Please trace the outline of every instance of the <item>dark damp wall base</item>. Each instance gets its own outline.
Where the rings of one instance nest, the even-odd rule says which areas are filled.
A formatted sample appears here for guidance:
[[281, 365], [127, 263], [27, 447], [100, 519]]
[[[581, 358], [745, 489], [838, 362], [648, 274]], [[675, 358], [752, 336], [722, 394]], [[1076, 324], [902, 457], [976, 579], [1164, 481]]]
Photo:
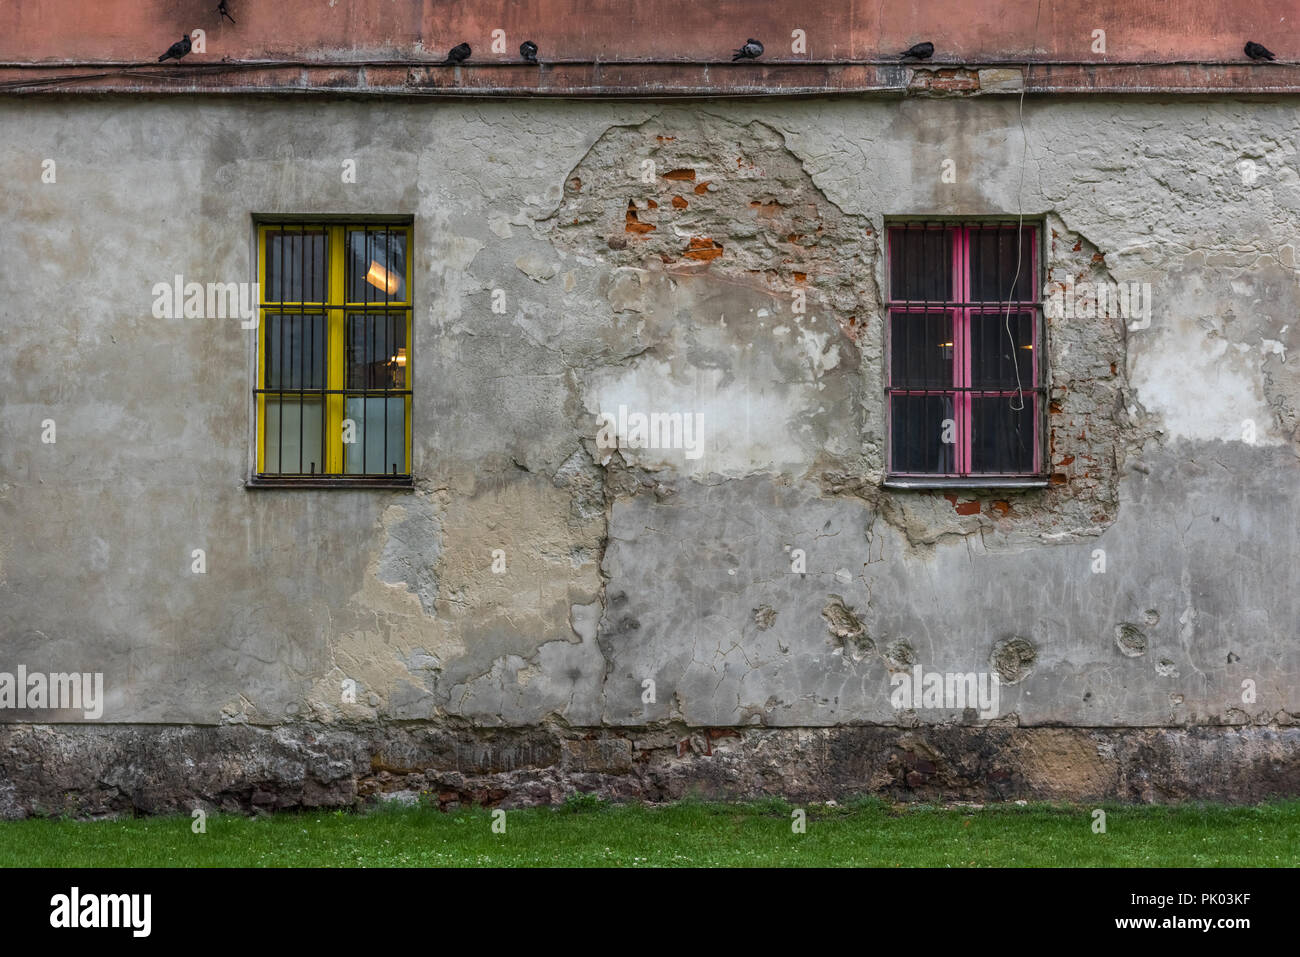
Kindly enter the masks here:
[[1240, 804], [1300, 794], [1300, 728], [1271, 726], [1115, 729], [984, 727], [690, 728], [680, 725], [592, 732], [554, 727], [500, 730], [455, 730], [427, 725], [336, 727], [6, 725], [0, 729], [0, 817], [11, 819], [50, 813], [82, 817], [186, 812], [196, 807], [234, 811], [353, 806], [384, 798], [425, 801], [446, 809], [469, 803], [508, 807], [558, 803], [578, 791], [614, 800], [671, 801], [691, 796], [735, 800], [776, 794], [794, 801], [821, 801], [873, 794], [900, 801], [999, 800], [1109, 801], [1156, 803], [1202, 800]]

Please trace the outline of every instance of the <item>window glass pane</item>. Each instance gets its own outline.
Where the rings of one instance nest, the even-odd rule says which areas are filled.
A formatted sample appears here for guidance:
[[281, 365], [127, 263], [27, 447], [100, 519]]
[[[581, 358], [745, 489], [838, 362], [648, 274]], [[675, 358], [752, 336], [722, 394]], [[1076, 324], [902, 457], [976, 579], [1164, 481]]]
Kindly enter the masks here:
[[[406, 277], [409, 255], [408, 228], [384, 224], [368, 227], [361, 223], [328, 226], [318, 222], [304, 227], [294, 223], [263, 225], [259, 273], [263, 278], [265, 308], [260, 342], [259, 455], [263, 475], [307, 476], [328, 474], [410, 476], [406, 448], [411, 406], [410, 395], [384, 395], [385, 391], [410, 389], [411, 294]], [[331, 384], [344, 390], [337, 400], [325, 394]], [[353, 441], [340, 443], [339, 429], [345, 420], [351, 420], [343, 435]]]
[[375, 313], [349, 313], [347, 321], [347, 387], [351, 389], [405, 389], [408, 356], [406, 338], [406, 313], [402, 311]]
[[1027, 311], [1011, 311], [1009, 315], [1005, 312], [974, 313], [970, 314], [971, 387], [977, 389], [1002, 390], [1033, 387], [1033, 335], [1034, 313]]
[[953, 423], [953, 400], [951, 395], [929, 395], [915, 396], [894, 394], [891, 398], [892, 444], [892, 471], [900, 473], [950, 473], [954, 471], [954, 443], [945, 442], [945, 420], [949, 423], [948, 438], [956, 437]]
[[940, 302], [952, 301], [953, 229], [944, 228], [895, 227], [890, 229], [890, 298], [896, 301], [904, 300]]
[[922, 312], [894, 310], [890, 316], [890, 339], [891, 383], [893, 388], [910, 389], [950, 388], [954, 383], [953, 367], [954, 347], [951, 312]]
[[321, 453], [322, 413], [322, 401], [318, 398], [293, 396], [281, 398], [267, 395], [265, 412], [266, 436], [264, 467], [266, 473], [317, 474], [323, 472], [323, 457]]
[[1028, 392], [1020, 396], [972, 397], [972, 471], [988, 473], [1031, 473], [1034, 467], [1033, 456], [1034, 449], [1035, 397]]
[[328, 272], [326, 261], [326, 236], [324, 230], [309, 228], [300, 230], [290, 226], [268, 232], [266, 238], [265, 294], [268, 302], [291, 301], [325, 302]]
[[346, 298], [348, 302], [403, 302], [407, 300], [406, 279], [406, 235], [404, 231], [396, 231], [383, 228], [349, 229], [347, 235]]
[[319, 314], [266, 314], [265, 387], [269, 389], [320, 389], [325, 387], [325, 374], [324, 361], [326, 334], [324, 317]]
[[407, 470], [405, 455], [405, 397], [347, 397], [345, 415], [355, 423], [356, 442], [345, 444], [345, 471], [349, 474], [405, 474]]
[[[984, 227], [970, 228], [970, 300], [976, 302], [1022, 301], [1036, 301], [1034, 275], [1034, 229], [1026, 227], [1022, 229], [1018, 261], [1017, 232], [1015, 227], [994, 226]], [[1017, 262], [1020, 270], [1017, 279]]]

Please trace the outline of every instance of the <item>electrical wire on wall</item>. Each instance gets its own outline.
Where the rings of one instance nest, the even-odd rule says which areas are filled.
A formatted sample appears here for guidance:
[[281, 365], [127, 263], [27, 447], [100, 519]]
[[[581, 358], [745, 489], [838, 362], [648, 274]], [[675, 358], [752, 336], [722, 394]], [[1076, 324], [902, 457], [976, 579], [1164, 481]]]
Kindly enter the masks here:
[[1007, 296], [1004, 317], [1004, 327], [1011, 350], [1012, 364], [1016, 376], [1018, 405], [1012, 405], [1011, 410], [1018, 413], [1024, 410], [1023, 389], [1016, 350], [1016, 343], [1011, 331], [1009, 321], [1012, 300], [1015, 295], [1021, 270], [1023, 238], [1023, 183], [1028, 147], [1028, 140], [1023, 118], [1023, 102], [1033, 55], [1036, 45], [1042, 1], [1038, 0], [1034, 29], [1030, 49], [1030, 59], [1026, 61], [1025, 74], [1022, 78], [1019, 102], [1019, 124], [1022, 134], [1022, 157], [1017, 190], [1017, 206], [1018, 216], [1016, 236], [1017, 244], [1016, 270]]

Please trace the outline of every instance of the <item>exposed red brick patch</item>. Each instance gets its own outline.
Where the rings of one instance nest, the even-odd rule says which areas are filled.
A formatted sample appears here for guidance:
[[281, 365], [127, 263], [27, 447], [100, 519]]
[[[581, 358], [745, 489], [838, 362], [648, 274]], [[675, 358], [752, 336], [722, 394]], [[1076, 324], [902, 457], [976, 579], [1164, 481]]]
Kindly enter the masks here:
[[1066, 454], [1068, 455], [1063, 456], [1061, 460], [1058, 464], [1063, 467], [1072, 464], [1075, 460], [1075, 456]]
[[1078, 239], [1072, 249], [1072, 251], [1077, 252], [1082, 250], [1082, 239]]
[[1056, 414], [1060, 414], [1062, 411], [1062, 406], [1060, 402], [1056, 400], [1051, 400], [1049, 403], [1049, 412]]
[[695, 170], [686, 168], [681, 168], [668, 171], [664, 175], [664, 179], [679, 181], [693, 181], [696, 175]]
[[958, 515], [966, 516], [979, 514], [981, 510], [979, 500], [974, 500], [963, 502], [959, 502], [957, 493], [953, 492], [946, 492], [942, 495], [951, 504]]
[[677, 745], [677, 752], [679, 758], [693, 751], [703, 756], [712, 756], [712, 742], [714, 738], [706, 732], [702, 737], [694, 735], [680, 740]]
[[910, 91], [930, 91], [942, 93], [961, 93], [978, 91], [980, 87], [978, 74], [974, 71], [960, 68], [943, 68], [936, 70], [919, 69], [914, 72], [909, 85]]
[[678, 196], [674, 196], [671, 202], [672, 206], [679, 209], [688, 207], [688, 202], [682, 197]]
[[807, 274], [802, 272], [794, 272], [793, 276], [796, 281], [801, 283], [805, 281], [807, 277]]
[[1104, 253], [1098, 252], [1093, 254], [1091, 261], [1094, 264], [1104, 264], [1105, 260]]
[[694, 187], [694, 193], [701, 195], [706, 194], [711, 181], [703, 181]]
[[1049, 480], [1052, 485], [1059, 486], [1067, 484], [1068, 478], [1066, 474], [1058, 472], [1051, 475]]
[[720, 257], [723, 253], [723, 247], [715, 241], [706, 237], [695, 237], [690, 240], [688, 247], [683, 253], [683, 257], [700, 261], [709, 261]]
[[1011, 511], [1011, 507], [1010, 503], [1004, 500], [996, 500], [991, 503], [991, 508], [1001, 516], [1005, 516]]
[[661, 135], [656, 135], [656, 140], [660, 142], [670, 142], [675, 141], [676, 137], [675, 136]]
[[658, 203], [652, 199], [647, 199], [647, 208], [652, 209], [658, 209]]
[[625, 232], [637, 234], [642, 234], [655, 231], [657, 227], [652, 224], [640, 222], [634, 202], [629, 202], [627, 209], [625, 220]]

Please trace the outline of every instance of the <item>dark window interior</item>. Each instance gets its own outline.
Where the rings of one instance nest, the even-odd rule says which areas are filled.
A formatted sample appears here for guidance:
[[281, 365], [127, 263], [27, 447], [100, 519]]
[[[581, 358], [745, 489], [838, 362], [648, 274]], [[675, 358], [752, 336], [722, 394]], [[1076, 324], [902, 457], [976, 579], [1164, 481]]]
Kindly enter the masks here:
[[326, 252], [327, 238], [324, 231], [300, 230], [288, 225], [283, 230], [270, 233], [267, 237], [265, 294], [267, 302], [325, 302], [328, 273]]
[[969, 320], [971, 387], [975, 389], [1013, 390], [1033, 385], [1033, 329], [1034, 313], [1022, 310], [991, 312], [971, 312]]
[[972, 471], [991, 473], [1019, 473], [1032, 472], [1033, 466], [1034, 396], [973, 396], [972, 401]]
[[947, 302], [953, 300], [953, 235], [950, 230], [937, 228], [906, 228], [894, 230], [891, 242], [891, 298], [896, 301]]
[[953, 471], [955, 444], [944, 441], [944, 421], [953, 419], [953, 399], [947, 395], [896, 395], [893, 399], [892, 429], [894, 465], [896, 471], [914, 473], [944, 473]]
[[[1016, 228], [992, 228], [974, 228], [970, 230], [969, 252], [970, 264], [970, 301], [975, 302], [1019, 302], [1034, 301], [1035, 284], [1033, 273], [1034, 229], [1021, 229], [1021, 248], [1017, 249]], [[1017, 271], [1017, 253], [1020, 257]]]
[[954, 347], [952, 313], [947, 311], [938, 312], [896, 311], [891, 314], [890, 344], [891, 366], [891, 383], [895, 389], [940, 389], [953, 387], [954, 381]]
[[1037, 228], [993, 223], [965, 224], [904, 224], [889, 228], [890, 278], [888, 332], [890, 443], [890, 471], [893, 475], [942, 477], [946, 482], [981, 475], [1036, 477], [1037, 442], [1045, 400], [1038, 363]]

